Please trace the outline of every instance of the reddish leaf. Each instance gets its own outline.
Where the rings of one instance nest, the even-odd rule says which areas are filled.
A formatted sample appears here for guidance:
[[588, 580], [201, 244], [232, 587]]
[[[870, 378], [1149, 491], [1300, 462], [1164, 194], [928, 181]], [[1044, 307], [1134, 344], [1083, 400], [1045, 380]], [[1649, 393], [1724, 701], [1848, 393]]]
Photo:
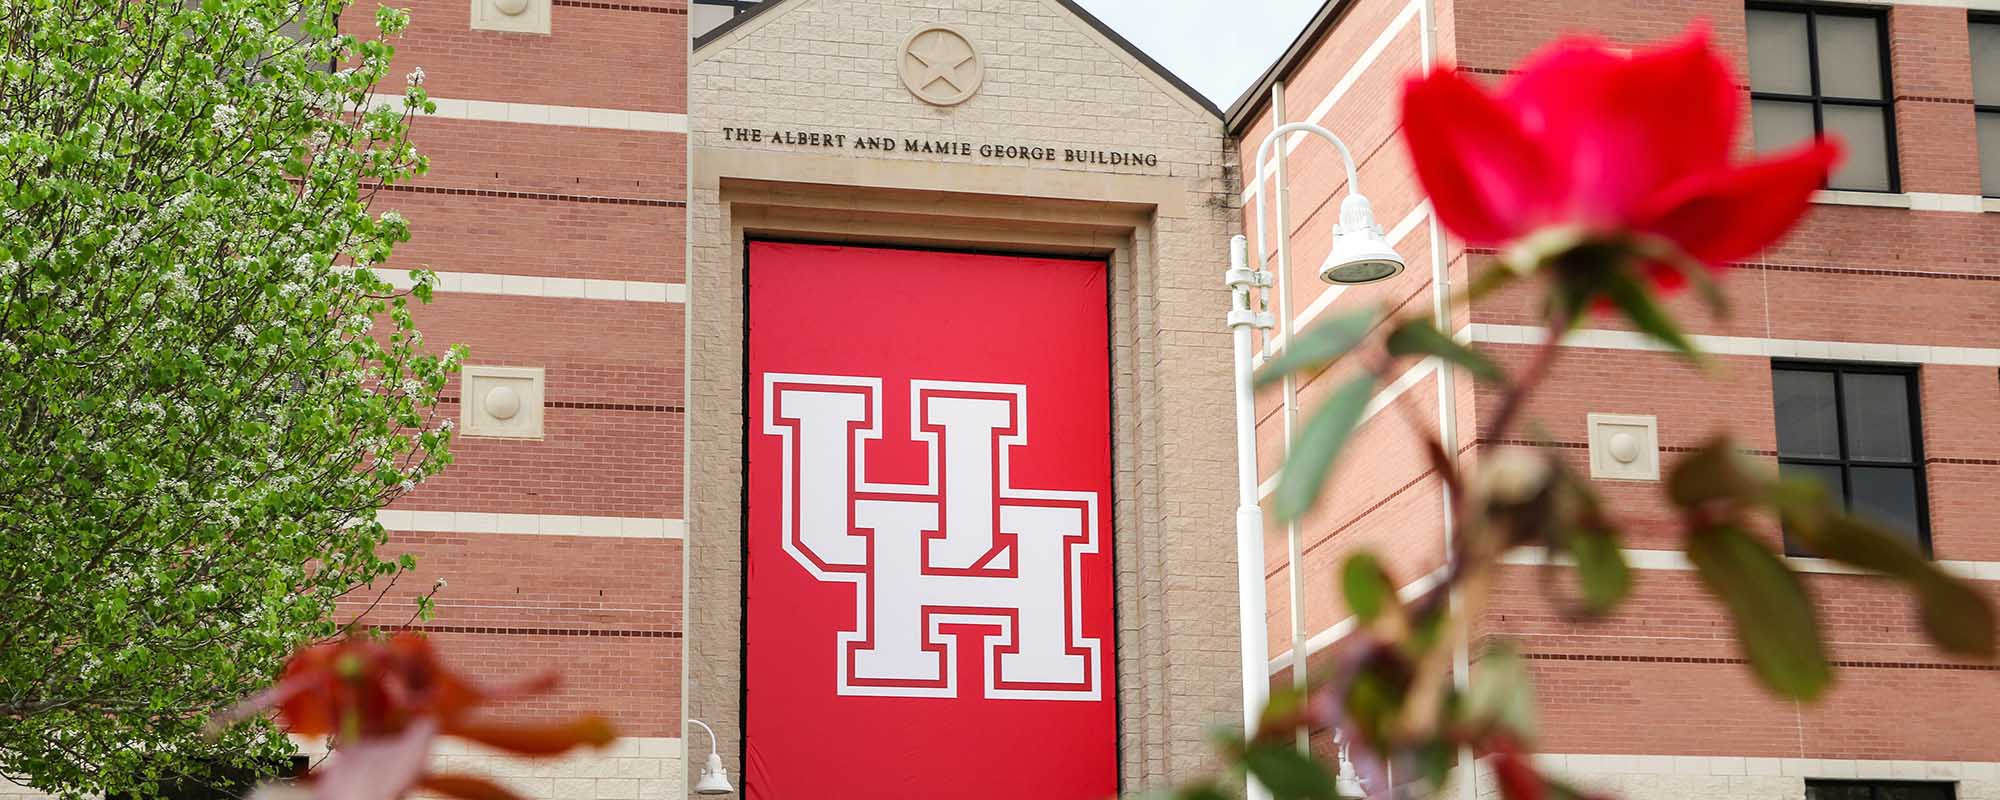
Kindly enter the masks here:
[[519, 795], [491, 781], [475, 776], [454, 774], [424, 776], [419, 783], [422, 788], [436, 794], [472, 800], [524, 800]]
[[606, 719], [593, 715], [558, 724], [453, 723], [446, 728], [446, 734], [483, 744], [493, 748], [518, 755], [533, 756], [560, 755], [581, 746], [603, 747], [615, 739], [618, 734]]

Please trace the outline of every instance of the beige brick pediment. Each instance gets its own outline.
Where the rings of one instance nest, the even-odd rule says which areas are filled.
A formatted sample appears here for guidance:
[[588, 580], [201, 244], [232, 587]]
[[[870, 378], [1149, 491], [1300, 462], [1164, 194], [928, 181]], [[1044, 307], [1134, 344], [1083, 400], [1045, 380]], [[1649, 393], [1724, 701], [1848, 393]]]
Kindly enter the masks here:
[[[952, 3], [929, 0], [775, 0], [707, 36], [697, 47], [691, 71], [693, 107], [741, 109], [737, 119], [706, 118], [695, 123], [698, 144], [906, 152], [914, 144], [917, 156], [964, 156], [985, 161], [1166, 174], [1163, 163], [1212, 163], [1208, 140], [1220, 130], [1220, 118], [1213, 106], [1081, 9], [1064, 0], [986, 0]], [[1004, 148], [998, 156], [980, 153], [982, 147]], [[1167, 151], [1201, 148], [1200, 156]]]

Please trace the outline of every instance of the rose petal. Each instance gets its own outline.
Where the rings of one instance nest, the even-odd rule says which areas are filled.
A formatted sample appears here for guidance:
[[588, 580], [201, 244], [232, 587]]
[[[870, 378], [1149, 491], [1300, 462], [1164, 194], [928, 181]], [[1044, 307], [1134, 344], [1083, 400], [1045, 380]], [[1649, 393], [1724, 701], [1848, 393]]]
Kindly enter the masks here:
[[1636, 221], [1636, 229], [1672, 240], [1690, 256], [1714, 267], [1758, 253], [1778, 240], [1804, 215], [1814, 192], [1818, 190], [1841, 157], [1841, 145], [1831, 140], [1818, 140], [1786, 153], [1726, 170], [1693, 176], [1662, 193]]
[[237, 723], [273, 709], [281, 709], [290, 732], [305, 736], [323, 735], [331, 732], [332, 720], [325, 702], [301, 702], [297, 700], [313, 690], [322, 689], [328, 679], [325, 674], [308, 673], [287, 676], [272, 686], [215, 715], [204, 729], [211, 735]]
[[1475, 84], [1455, 71], [1439, 70], [1406, 84], [1402, 105], [1403, 134], [1413, 165], [1440, 221], [1472, 246], [1495, 246], [1527, 234], [1552, 211], [1558, 182], [1550, 180], [1552, 164], [1540, 146], [1521, 129], [1516, 117]]
[[427, 718], [414, 721], [401, 733], [393, 736], [368, 738], [339, 745], [330, 761], [315, 772], [314, 793], [321, 800], [397, 800], [405, 795], [423, 773], [432, 742], [437, 734], [437, 722]]
[[1562, 182], [1563, 220], [1593, 228], [1617, 229], [1654, 194], [1679, 177], [1724, 168], [1732, 147], [1742, 104], [1731, 69], [1710, 46], [1706, 25], [1697, 24], [1678, 41], [1623, 57], [1592, 37], [1565, 37], [1529, 59], [1503, 90], [1501, 101], [1517, 115], [1521, 126], [1562, 162], [1549, 179]]
[[1545, 794], [1545, 787], [1541, 778], [1527, 762], [1516, 753], [1510, 750], [1496, 753], [1492, 758], [1491, 765], [1499, 785], [1501, 797], [1505, 800], [1542, 800]]
[[584, 745], [603, 747], [617, 738], [617, 732], [606, 719], [593, 715], [558, 724], [507, 724], [454, 722], [446, 726], [444, 733], [518, 755], [533, 756], [558, 755]]
[[419, 785], [432, 793], [471, 800], [523, 800], [520, 796], [508, 789], [489, 780], [475, 776], [456, 774], [426, 775], [420, 779]]

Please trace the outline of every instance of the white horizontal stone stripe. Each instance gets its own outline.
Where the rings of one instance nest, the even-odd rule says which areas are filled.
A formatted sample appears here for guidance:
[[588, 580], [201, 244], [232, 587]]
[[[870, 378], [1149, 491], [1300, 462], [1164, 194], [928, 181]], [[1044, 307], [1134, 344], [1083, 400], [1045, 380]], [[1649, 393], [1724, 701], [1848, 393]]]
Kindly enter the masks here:
[[[1834, 190], [1822, 190], [1814, 194], [1813, 201], [1821, 204], [1969, 213], [2000, 212], [2000, 199], [1983, 197], [1979, 195], [1924, 192], [1910, 192], [1898, 193]], [[1996, 0], [1994, 5], [2000, 8], [2000, 0]]]
[[[1682, 551], [1664, 550], [1623, 549], [1626, 561], [1633, 569], [1650, 570], [1691, 571], [1695, 568]], [[2000, 581], [2000, 561], [1974, 561], [1949, 560], [1937, 562], [1942, 568], [1967, 579]], [[1789, 557], [1785, 560], [1798, 572], [1828, 574], [1867, 574], [1861, 570], [1825, 559]], [[1314, 654], [1347, 635], [1354, 627], [1354, 618], [1348, 617], [1311, 636], [1307, 641], [1307, 654]], [[1543, 565], [1551, 563], [1545, 548], [1523, 547], [1511, 551], [1502, 558], [1504, 563], [1516, 565]], [[1407, 600], [1431, 589], [1443, 576], [1445, 569], [1441, 568], [1402, 587], [1398, 595]], [[1290, 665], [1291, 650], [1271, 659], [1269, 668], [1272, 675]], [[1571, 561], [1565, 557], [1555, 562], [1567, 564]]]
[[[432, 116], [438, 118], [670, 133], [687, 133], [688, 125], [686, 114], [617, 109], [430, 97], [437, 108]], [[376, 94], [370, 96], [370, 108], [403, 108], [403, 95]]]
[[[1881, 343], [1866, 343], [1728, 336], [1692, 335], [1695, 344], [1711, 354], [1852, 361], [1877, 361], [1955, 366], [2000, 367], [2000, 348], [1980, 348]], [[1668, 349], [1640, 332], [1582, 328], [1565, 337], [1565, 346], [1605, 349], [1663, 351]], [[1473, 323], [1459, 335], [1459, 339], [1484, 343], [1539, 344], [1545, 337], [1544, 329], [1534, 326]]]
[[[438, 279], [436, 290], [441, 292], [662, 303], [685, 303], [687, 290], [685, 283], [673, 283], [457, 272], [436, 272]], [[376, 268], [376, 275], [395, 287], [407, 289], [415, 284], [407, 271]]]
[[[470, 773], [498, 780], [522, 796], [536, 798], [576, 798], [580, 800], [610, 800], [614, 798], [654, 800], [683, 797], [685, 741], [678, 737], [621, 736], [602, 749], [583, 748], [555, 758], [524, 758], [453, 738], [440, 738], [433, 743], [431, 765], [437, 772]], [[317, 759], [329, 753], [325, 737], [289, 736], [301, 754]]]
[[685, 523], [681, 519], [445, 511], [392, 510], [377, 511], [378, 522], [390, 530], [417, 532], [513, 534], [621, 538], [653, 538], [682, 539], [685, 534]]
[[[1652, 570], [1687, 571], [1695, 569], [1682, 550], [1623, 549], [1623, 553], [1628, 564], [1635, 569]], [[2000, 561], [1945, 560], [1936, 562], [1942, 568], [1967, 579], [2000, 581]], [[1787, 563], [1797, 572], [1829, 574], [1871, 574], [1867, 571], [1836, 562], [1818, 558], [1786, 557]], [[1503, 559], [1504, 563], [1520, 565], [1541, 565], [1551, 563], [1547, 551], [1540, 547], [1522, 547], [1509, 552]], [[1558, 563], [1571, 563], [1568, 556], [1554, 560]]]
[[2000, 762], [1784, 758], [1731, 756], [1677, 756], [1609, 754], [1539, 754], [1534, 757], [1540, 767], [1560, 775], [1583, 777], [1603, 777], [1623, 775], [1742, 776], [1794, 777], [1818, 779], [1933, 780], [2000, 780]]
[[[1424, 379], [1436, 371], [1439, 361], [1433, 358], [1427, 358], [1407, 370], [1395, 380], [1374, 395], [1364, 410], [1361, 421], [1365, 422], [1392, 403]], [[1267, 497], [1276, 487], [1279, 477], [1275, 474], [1259, 485], [1259, 500]]]
[[[1334, 106], [1352, 87], [1417, 15], [1422, 6], [1422, 0], [1411, 0], [1371, 43], [1316, 106], [1304, 121], [1321, 125]], [[1259, 192], [1263, 184], [1275, 174], [1276, 158], [1266, 164], [1265, 173], [1242, 192], [1242, 198], [1246, 203]], [[1292, 134], [1282, 146], [1282, 155], [1289, 155], [1305, 138], [1317, 138], [1307, 134]], [[1255, 153], [1250, 154], [1252, 164], [1245, 165], [1254, 168]]]
[[[1356, 625], [1354, 617], [1348, 617], [1309, 637], [1306, 641], [1306, 651], [1309, 656], [1317, 653], [1346, 636]], [[1442, 567], [1405, 585], [1398, 590], [1398, 596], [1406, 601], [1413, 599], [1435, 587], [1444, 577], [1447, 568]], [[1294, 650], [1288, 649], [1271, 659], [1268, 666], [1270, 674], [1274, 675], [1291, 665]]]

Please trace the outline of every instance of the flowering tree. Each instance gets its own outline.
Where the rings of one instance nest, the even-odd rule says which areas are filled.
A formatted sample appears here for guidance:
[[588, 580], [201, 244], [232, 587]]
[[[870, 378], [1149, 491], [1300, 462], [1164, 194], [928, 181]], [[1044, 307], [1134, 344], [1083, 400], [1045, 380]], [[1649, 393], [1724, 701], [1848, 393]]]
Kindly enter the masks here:
[[[1412, 79], [1403, 95], [1403, 137], [1440, 222], [1471, 246], [1498, 249], [1501, 265], [1474, 277], [1460, 304], [1523, 280], [1540, 289], [1546, 336], [1525, 367], [1509, 375], [1477, 348], [1456, 341], [1427, 318], [1392, 319], [1376, 308], [1334, 318], [1305, 333], [1259, 375], [1266, 382], [1291, 373], [1314, 374], [1357, 350], [1370, 356], [1320, 407], [1301, 434], [1274, 490], [1277, 515], [1295, 519], [1309, 508], [1375, 389], [1409, 358], [1438, 357], [1499, 388], [1500, 402], [1481, 435], [1504, 441], [1514, 435], [1525, 401], [1561, 356], [1560, 338], [1593, 314], [1617, 315], [1695, 364], [1704, 358], [1658, 301], [1660, 296], [1692, 285], [1719, 315], [1725, 311], [1715, 280], [1728, 265], [1772, 245], [1799, 219], [1840, 155], [1836, 142], [1816, 141], [1768, 159], [1734, 164], [1743, 100], [1733, 73], [1699, 28], [1679, 41], [1625, 56], [1589, 38], [1565, 38], [1533, 57], [1495, 92], [1448, 69]], [[1507, 800], [1583, 797], [1581, 793], [1535, 771], [1533, 703], [1523, 662], [1502, 644], [1488, 645], [1464, 688], [1454, 686], [1453, 654], [1471, 638], [1507, 550], [1536, 545], [1575, 563], [1579, 615], [1611, 614], [1631, 591], [1617, 514], [1549, 449], [1519, 448], [1485, 454], [1469, 469], [1433, 438], [1424, 449], [1449, 487], [1457, 528], [1441, 585], [1405, 601], [1377, 558], [1363, 551], [1345, 561], [1339, 587], [1359, 624], [1332, 673], [1313, 676], [1308, 690], [1274, 696], [1257, 730], [1223, 739], [1223, 754], [1282, 798], [1335, 798], [1333, 771], [1294, 747], [1294, 731], [1302, 725], [1331, 727], [1348, 743], [1369, 797], [1420, 796], [1445, 782], [1463, 747], [1485, 758]], [[1751, 670], [1769, 691], [1806, 702], [1825, 691], [1833, 675], [1806, 586], [1752, 529], [1754, 517], [1770, 518], [1819, 555], [1900, 581], [1916, 596], [1924, 629], [1946, 652], [1992, 659], [1996, 620], [1987, 599], [1893, 535], [1843, 512], [1812, 483], [1784, 480], [1720, 434], [1673, 469], [1664, 486], [1683, 521], [1687, 553], [1702, 582], [1728, 612]], [[1182, 798], [1225, 797], [1218, 783], [1189, 787]]]
[[[336, 32], [344, 0], [0, 0], [0, 430], [0, 773], [64, 796], [147, 790], [168, 779], [232, 767], [264, 767], [291, 748], [271, 725], [242, 726], [213, 739], [199, 735], [212, 712], [270, 683], [284, 657], [302, 643], [332, 636], [334, 603], [398, 572], [374, 551], [385, 535], [373, 512], [444, 464], [448, 435], [430, 414], [457, 356], [426, 355], [399, 293], [367, 271], [408, 235], [402, 219], [368, 211], [373, 190], [420, 172], [404, 109], [366, 109], [393, 51], [382, 39]], [[406, 16], [385, 8], [372, 19], [381, 36], [402, 30]], [[340, 26], [350, 31], [371, 27], [352, 14]], [[410, 90], [410, 105], [428, 105], [420, 88]], [[427, 279], [412, 294], [428, 299]]]

